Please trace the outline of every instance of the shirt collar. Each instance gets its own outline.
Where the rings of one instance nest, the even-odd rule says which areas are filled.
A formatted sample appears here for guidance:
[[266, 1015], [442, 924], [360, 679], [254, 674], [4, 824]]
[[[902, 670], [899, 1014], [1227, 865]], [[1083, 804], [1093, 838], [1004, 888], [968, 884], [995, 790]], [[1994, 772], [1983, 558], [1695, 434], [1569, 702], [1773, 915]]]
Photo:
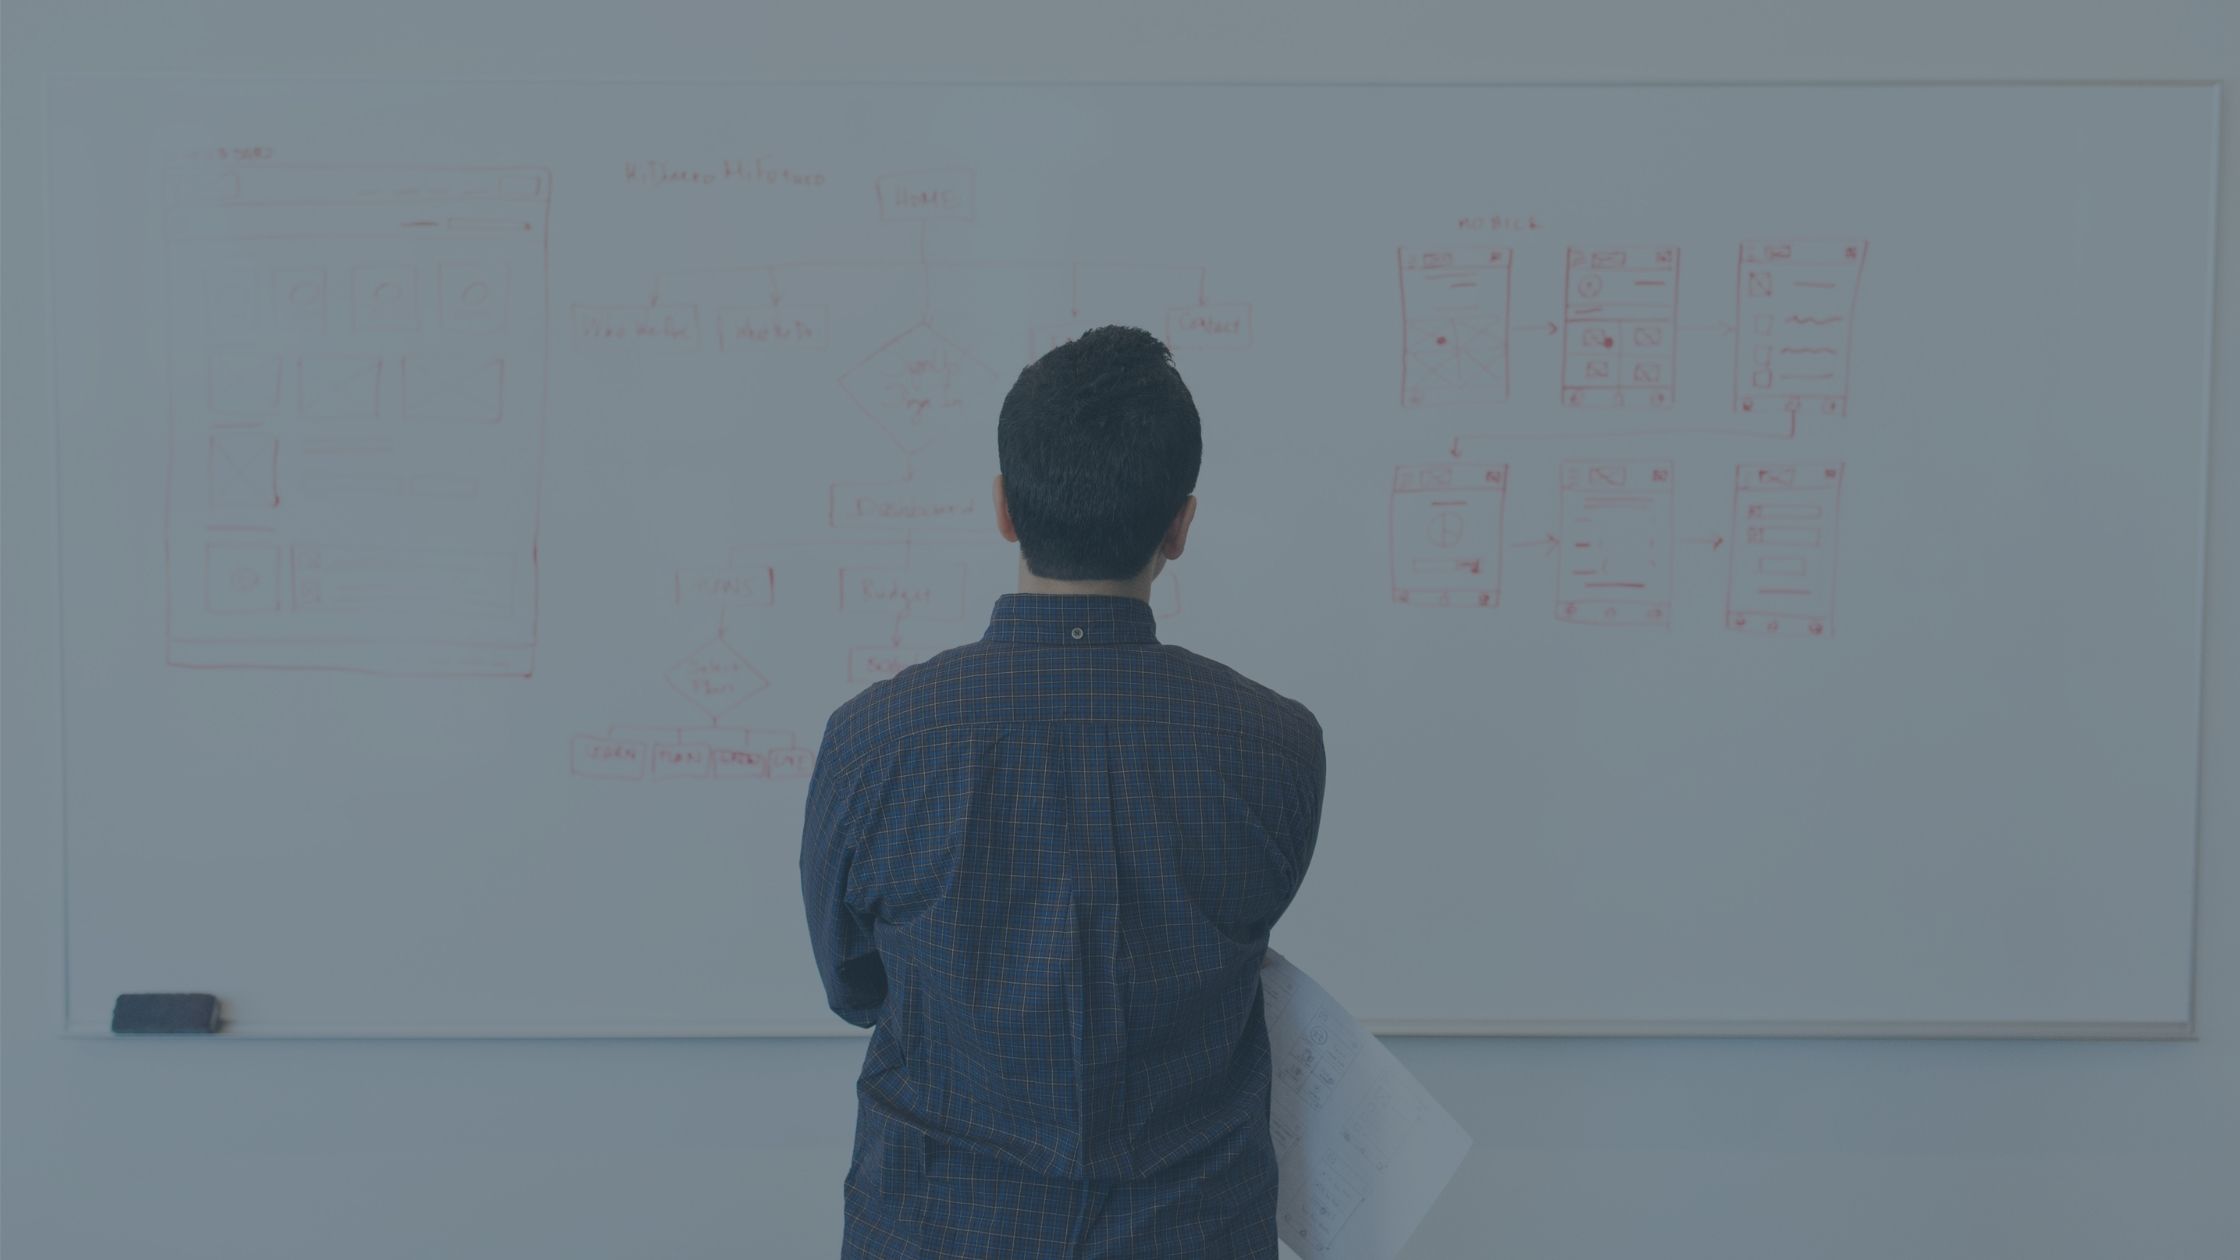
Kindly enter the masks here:
[[1033, 643], [1067, 646], [1157, 643], [1156, 620], [1148, 602], [1126, 596], [1011, 593], [998, 597], [984, 641]]

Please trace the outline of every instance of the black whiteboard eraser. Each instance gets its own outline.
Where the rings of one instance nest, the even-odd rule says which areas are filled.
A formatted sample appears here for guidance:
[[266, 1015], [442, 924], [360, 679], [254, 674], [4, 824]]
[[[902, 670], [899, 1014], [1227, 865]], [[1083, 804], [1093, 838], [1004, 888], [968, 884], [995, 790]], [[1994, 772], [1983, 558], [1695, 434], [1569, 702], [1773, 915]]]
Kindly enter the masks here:
[[119, 994], [113, 1011], [111, 1030], [113, 1034], [209, 1034], [217, 1032], [219, 1025], [217, 999], [211, 994], [178, 993]]

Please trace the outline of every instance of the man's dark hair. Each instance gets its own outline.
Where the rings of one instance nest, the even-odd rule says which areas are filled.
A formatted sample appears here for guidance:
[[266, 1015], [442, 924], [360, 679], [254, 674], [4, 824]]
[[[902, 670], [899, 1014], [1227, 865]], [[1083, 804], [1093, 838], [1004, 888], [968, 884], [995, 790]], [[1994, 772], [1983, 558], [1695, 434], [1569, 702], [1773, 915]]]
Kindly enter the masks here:
[[1027, 566], [1034, 575], [1055, 580], [1114, 580], [1132, 577], [1147, 565], [1176, 513], [1194, 491], [1202, 454], [1201, 424], [1192, 398], [1162, 341], [1140, 329], [1107, 325], [1053, 349], [1023, 370], [1002, 404], [998, 429], [999, 461], [1009, 508]]

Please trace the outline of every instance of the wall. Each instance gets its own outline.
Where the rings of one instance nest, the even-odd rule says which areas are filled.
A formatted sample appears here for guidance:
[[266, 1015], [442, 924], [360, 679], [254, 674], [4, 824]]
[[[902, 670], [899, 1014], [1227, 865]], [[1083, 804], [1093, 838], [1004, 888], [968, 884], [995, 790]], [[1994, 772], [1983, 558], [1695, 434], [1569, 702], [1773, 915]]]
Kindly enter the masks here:
[[[790, 1257], [833, 1254], [858, 1042], [148, 1043], [61, 1039], [53, 539], [13, 527], [6, 538], [0, 814], [0, 1172], [0, 1253], [28, 1259], [124, 1256]], [[2231, 1257], [2240, 1253], [2240, 750], [2240, 439], [2229, 373], [2240, 361], [2239, 92], [2227, 92], [2219, 352], [2225, 368], [2214, 449], [2197, 1041], [2170, 1044], [1397, 1040], [1394, 1048], [1477, 1137], [1476, 1150], [1407, 1253], [1411, 1256], [2034, 1257]], [[51, 71], [413, 77], [1645, 81], [2240, 78], [2240, 7], [2223, 0], [1884, 0], [1880, 3], [1611, 0], [1594, 6], [1296, 2], [1203, 6], [1152, 0], [1073, 13], [1048, 3], [831, 5], [787, 15], [741, 12], [750, 6], [624, 7], [474, 6], [397, 0], [314, 15], [310, 4], [10, 4], [4, 22], [4, 416], [0, 461], [10, 521], [51, 521], [51, 434], [45, 366], [41, 73]]]

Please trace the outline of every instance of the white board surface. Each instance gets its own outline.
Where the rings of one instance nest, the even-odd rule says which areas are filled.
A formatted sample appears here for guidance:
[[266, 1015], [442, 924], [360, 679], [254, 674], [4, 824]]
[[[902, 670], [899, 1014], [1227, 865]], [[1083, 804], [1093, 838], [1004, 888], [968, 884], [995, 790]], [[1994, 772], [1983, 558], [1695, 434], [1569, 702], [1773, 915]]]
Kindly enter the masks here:
[[1103, 322], [1137, 323], [1168, 337], [1207, 423], [1194, 546], [1157, 594], [1163, 634], [1305, 700], [1324, 720], [1332, 770], [1320, 853], [1278, 941], [1373, 1028], [1496, 1032], [2183, 1032], [2190, 1012], [2216, 94], [2204, 87], [1470, 88], [57, 81], [49, 95], [67, 807], [69, 1027], [98, 1030], [119, 991], [216, 991], [237, 1030], [289, 1036], [830, 1033], [804, 940], [795, 870], [803, 781], [825, 713], [872, 678], [976, 634], [1014, 566], [986, 518], [996, 405], [1039, 348]]

